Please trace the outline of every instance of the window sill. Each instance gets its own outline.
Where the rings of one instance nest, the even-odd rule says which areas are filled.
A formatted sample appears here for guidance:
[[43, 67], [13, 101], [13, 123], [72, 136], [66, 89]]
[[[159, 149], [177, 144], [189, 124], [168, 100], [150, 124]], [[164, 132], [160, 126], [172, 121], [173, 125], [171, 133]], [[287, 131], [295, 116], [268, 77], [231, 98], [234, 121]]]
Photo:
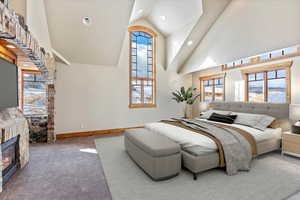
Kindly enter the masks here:
[[157, 107], [156, 104], [131, 104], [130, 103], [129, 108], [156, 108]]

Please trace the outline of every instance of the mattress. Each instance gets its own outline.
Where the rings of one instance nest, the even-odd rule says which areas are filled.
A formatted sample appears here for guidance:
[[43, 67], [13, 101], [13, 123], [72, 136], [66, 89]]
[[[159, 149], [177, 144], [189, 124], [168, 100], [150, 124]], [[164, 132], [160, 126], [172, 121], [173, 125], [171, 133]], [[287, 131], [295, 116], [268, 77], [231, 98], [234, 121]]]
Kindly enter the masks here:
[[[161, 122], [156, 122], [154, 123], [149, 123], [145, 125], [145, 128], [157, 134], [161, 134], [166, 136], [172, 140], [186, 147], [191, 146], [199, 146], [203, 152], [214, 152], [218, 150], [216, 143], [210, 138], [200, 134], [178, 127]], [[281, 128], [273, 129], [269, 128], [264, 131], [241, 125], [235, 124], [225, 124], [227, 125], [242, 129], [242, 130], [246, 131], [252, 135], [255, 139], [257, 143], [265, 142], [265, 141], [277, 139], [280, 140], [282, 132]], [[207, 121], [209, 120], [203, 119], [196, 119], [198, 120]]]

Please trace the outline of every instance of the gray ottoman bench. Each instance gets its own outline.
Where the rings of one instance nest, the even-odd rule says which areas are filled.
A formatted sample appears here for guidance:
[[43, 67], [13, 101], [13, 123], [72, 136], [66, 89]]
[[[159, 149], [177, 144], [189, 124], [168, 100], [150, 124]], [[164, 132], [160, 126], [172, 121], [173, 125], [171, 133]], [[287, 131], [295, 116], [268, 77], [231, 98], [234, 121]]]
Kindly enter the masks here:
[[181, 167], [181, 157], [180, 146], [165, 136], [154, 133], [146, 129], [134, 129], [132, 130], [126, 130], [124, 138], [125, 148], [127, 152], [137, 165], [141, 168], [155, 181], [164, 180], [171, 178], [179, 174]]

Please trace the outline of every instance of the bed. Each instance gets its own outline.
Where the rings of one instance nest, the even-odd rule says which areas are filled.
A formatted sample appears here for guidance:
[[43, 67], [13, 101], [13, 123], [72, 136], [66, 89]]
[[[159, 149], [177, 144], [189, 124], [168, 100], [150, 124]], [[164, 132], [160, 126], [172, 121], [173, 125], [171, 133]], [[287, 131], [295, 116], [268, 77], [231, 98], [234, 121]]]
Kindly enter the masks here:
[[[210, 109], [221, 111], [225, 111], [256, 114], [264, 114], [276, 118], [276, 126], [274, 127], [263, 130], [259, 130], [251, 127], [238, 124], [225, 124], [228, 126], [241, 129], [249, 133], [254, 138], [256, 145], [256, 156], [280, 149], [281, 141], [281, 135], [283, 131], [289, 128], [289, 105], [287, 104], [252, 103], [230, 102], [223, 102], [221, 103], [212, 103], [209, 105]], [[197, 174], [206, 170], [220, 167], [220, 155], [219, 148], [214, 140], [201, 134], [196, 134], [191, 130], [189, 130], [161, 122], [152, 123], [146, 124], [145, 128], [152, 131], [154, 133], [165, 135], [177, 143], [182, 144], [188, 144], [192, 147], [197, 145], [197, 148], [183, 148], [182, 153], [182, 158], [183, 166], [193, 173], [195, 179], [197, 179]], [[202, 119], [198, 117], [194, 120], [198, 120], [201, 123], [206, 123], [207, 119]], [[221, 124], [220, 122], [213, 122]]]

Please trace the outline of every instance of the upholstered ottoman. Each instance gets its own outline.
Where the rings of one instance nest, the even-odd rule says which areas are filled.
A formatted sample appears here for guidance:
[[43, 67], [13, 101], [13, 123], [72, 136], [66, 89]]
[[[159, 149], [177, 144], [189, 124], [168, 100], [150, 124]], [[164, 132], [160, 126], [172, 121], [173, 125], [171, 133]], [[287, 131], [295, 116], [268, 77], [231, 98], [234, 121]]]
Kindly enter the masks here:
[[178, 175], [181, 169], [181, 159], [180, 146], [165, 136], [154, 133], [146, 129], [133, 129], [125, 132], [124, 140], [125, 146], [126, 151], [136, 164], [146, 172], [152, 179], [156, 181], [168, 179]]

